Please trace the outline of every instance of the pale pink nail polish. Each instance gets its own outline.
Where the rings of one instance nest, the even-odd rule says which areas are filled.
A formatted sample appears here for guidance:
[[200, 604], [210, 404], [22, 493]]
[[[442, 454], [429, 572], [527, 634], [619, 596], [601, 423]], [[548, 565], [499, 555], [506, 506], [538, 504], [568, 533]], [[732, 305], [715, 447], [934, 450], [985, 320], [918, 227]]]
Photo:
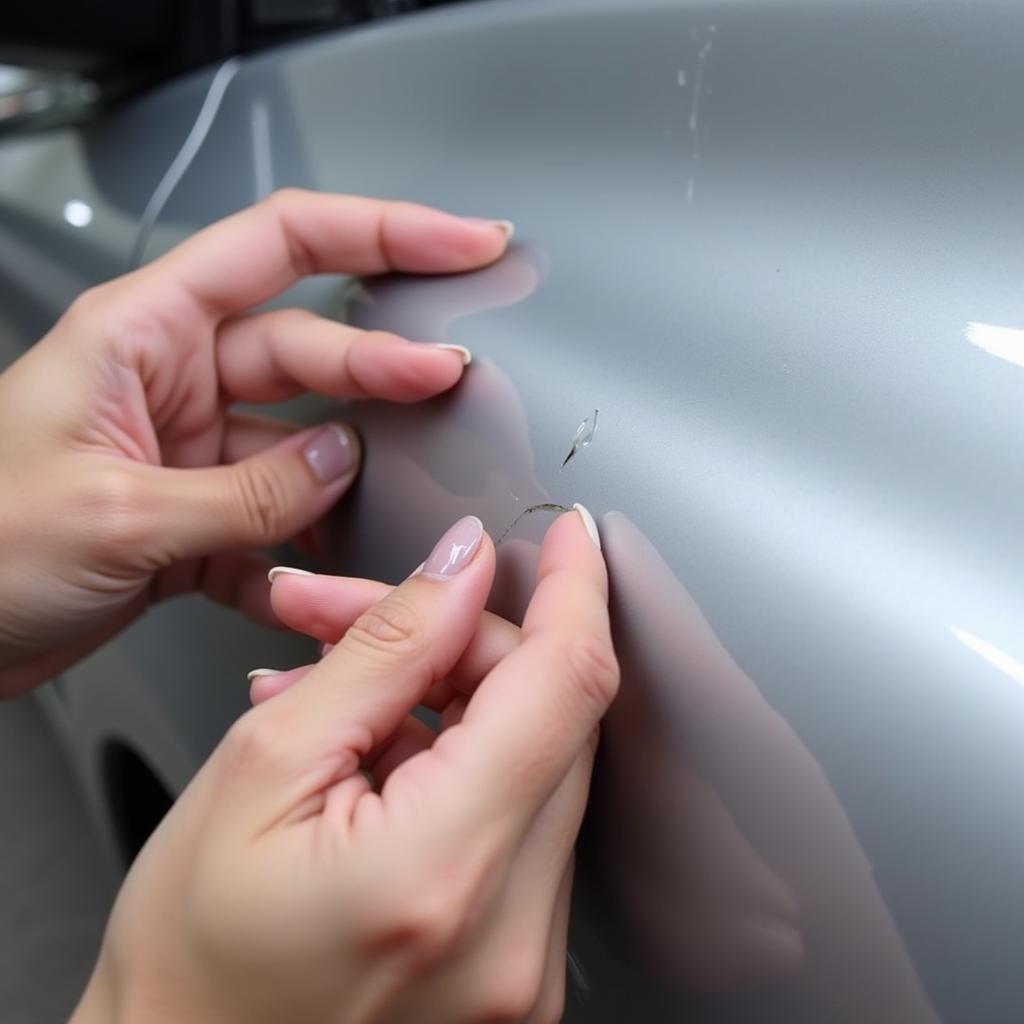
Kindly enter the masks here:
[[455, 523], [441, 538], [424, 564], [421, 574], [429, 578], [442, 580], [454, 576], [471, 560], [479, 545], [484, 532], [482, 523], [476, 516], [467, 516]]
[[336, 424], [328, 424], [324, 429], [317, 433], [304, 449], [303, 454], [315, 477], [322, 483], [326, 484], [334, 482], [350, 470], [354, 461], [353, 443], [347, 431]]

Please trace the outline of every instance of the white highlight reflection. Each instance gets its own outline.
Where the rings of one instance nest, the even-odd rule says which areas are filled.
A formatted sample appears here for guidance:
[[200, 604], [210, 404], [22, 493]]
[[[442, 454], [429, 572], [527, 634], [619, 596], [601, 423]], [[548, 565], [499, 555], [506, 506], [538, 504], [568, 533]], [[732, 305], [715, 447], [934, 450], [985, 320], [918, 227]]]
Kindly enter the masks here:
[[256, 201], [263, 199], [273, 191], [274, 183], [273, 161], [271, 146], [269, 110], [262, 100], [253, 103], [250, 116]]
[[987, 641], [968, 631], [956, 626], [951, 626], [950, 630], [957, 640], [1021, 686], [1024, 686], [1024, 664], [1006, 652]]
[[997, 357], [1024, 368], [1024, 329], [1007, 327], [977, 322], [968, 322], [965, 329], [967, 340], [977, 347]]
[[67, 223], [78, 228], [83, 228], [89, 225], [93, 219], [93, 208], [87, 203], [78, 199], [72, 199], [67, 202], [63, 209], [63, 216]]

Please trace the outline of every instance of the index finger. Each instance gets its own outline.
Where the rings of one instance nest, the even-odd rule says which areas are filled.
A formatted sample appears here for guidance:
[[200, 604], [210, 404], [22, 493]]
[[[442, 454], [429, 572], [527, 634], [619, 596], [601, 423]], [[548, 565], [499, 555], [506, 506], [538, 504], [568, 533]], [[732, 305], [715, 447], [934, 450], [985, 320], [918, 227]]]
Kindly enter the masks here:
[[441, 734], [433, 750], [459, 773], [459, 786], [451, 796], [453, 809], [463, 825], [474, 831], [482, 821], [497, 819], [517, 833], [526, 829], [587, 746], [618, 688], [618, 670], [610, 634], [607, 573], [596, 540], [596, 526], [583, 509], [563, 515], [550, 529], [542, 546], [537, 585], [523, 624], [521, 645], [488, 674], [472, 697], [461, 723]]
[[494, 262], [503, 254], [512, 227], [508, 223], [461, 217], [417, 204], [284, 188], [261, 202], [202, 230], [145, 268], [143, 273], [175, 280], [198, 305], [219, 318], [267, 301], [300, 278], [315, 273], [375, 274], [393, 270], [421, 273], [462, 272]]

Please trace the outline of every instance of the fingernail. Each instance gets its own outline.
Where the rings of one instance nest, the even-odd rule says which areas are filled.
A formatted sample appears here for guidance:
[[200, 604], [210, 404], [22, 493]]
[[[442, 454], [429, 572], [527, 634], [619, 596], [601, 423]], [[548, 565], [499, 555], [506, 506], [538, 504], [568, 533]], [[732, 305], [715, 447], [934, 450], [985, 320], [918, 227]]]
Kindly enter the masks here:
[[272, 583], [279, 575], [312, 576], [316, 574], [299, 568], [284, 566], [275, 566], [268, 571], [268, 581]]
[[314, 476], [322, 483], [327, 484], [336, 481], [351, 469], [354, 459], [353, 444], [349, 433], [338, 424], [329, 424], [315, 436], [305, 448], [303, 454]]
[[251, 681], [256, 678], [276, 676], [284, 674], [283, 670], [278, 670], [266, 668], [260, 668], [250, 671], [247, 675], [247, 679]]
[[579, 514], [588, 535], [600, 552], [601, 549], [601, 542], [596, 523], [593, 517], [587, 508], [579, 503], [574, 503], [573, 507]]
[[447, 579], [458, 573], [471, 559], [478, 547], [483, 535], [483, 524], [476, 516], [468, 516], [461, 519], [446, 532], [434, 548], [423, 567], [422, 575], [436, 579]]
[[470, 364], [472, 360], [472, 354], [469, 349], [459, 345], [444, 343], [436, 343], [430, 347], [454, 352], [460, 356], [464, 366]]
[[320, 652], [320, 657], [322, 658], [326, 656], [336, 645], [333, 643], [325, 642], [321, 645]]
[[506, 241], [510, 240], [513, 236], [515, 232], [515, 225], [509, 220], [497, 220], [485, 218], [471, 217], [468, 220], [475, 224], [486, 225], [498, 229], [505, 237]]

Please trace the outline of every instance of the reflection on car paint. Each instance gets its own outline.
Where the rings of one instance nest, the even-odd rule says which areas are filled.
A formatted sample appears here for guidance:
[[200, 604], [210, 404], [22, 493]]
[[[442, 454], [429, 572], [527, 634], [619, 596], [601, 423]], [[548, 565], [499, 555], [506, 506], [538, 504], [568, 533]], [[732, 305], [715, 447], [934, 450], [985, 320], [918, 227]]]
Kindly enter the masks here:
[[1020, 685], [1024, 687], [1024, 663], [994, 644], [958, 626], [951, 626], [950, 630], [954, 637], [970, 650], [977, 654], [1010, 679]]
[[606, 721], [595, 812], [603, 881], [636, 939], [643, 963], [654, 966], [666, 981], [699, 990], [769, 988], [793, 1021], [895, 1021], [918, 1024], [937, 1020], [847, 816], [815, 758], [729, 654], [682, 583], [635, 524], [619, 512], [602, 517], [602, 536], [612, 584], [615, 639], [623, 674], [621, 693]]
[[967, 340], [980, 349], [1006, 361], [1024, 367], [1024, 329], [972, 321], [967, 323], [965, 333]]
[[223, 62], [210, 82], [201, 106], [188, 133], [182, 141], [181, 147], [156, 186], [140, 217], [135, 238], [127, 261], [126, 270], [134, 270], [144, 261], [148, 241], [162, 212], [200, 150], [215, 119], [229, 85], [242, 66], [240, 58], [232, 57]]

